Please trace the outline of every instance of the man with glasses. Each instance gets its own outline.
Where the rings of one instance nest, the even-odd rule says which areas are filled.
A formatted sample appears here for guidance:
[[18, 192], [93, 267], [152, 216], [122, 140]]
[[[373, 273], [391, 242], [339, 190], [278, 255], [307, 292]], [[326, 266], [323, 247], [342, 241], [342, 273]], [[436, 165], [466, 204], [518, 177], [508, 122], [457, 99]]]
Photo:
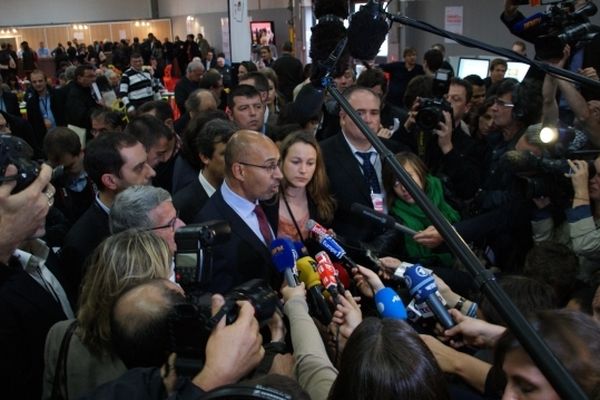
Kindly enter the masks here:
[[[177, 249], [175, 238], [175, 231], [186, 224], [178, 218], [179, 213], [174, 207], [171, 196], [166, 190], [152, 186], [136, 185], [128, 188], [117, 195], [110, 213], [110, 232], [114, 234], [132, 228], [151, 230], [166, 241], [173, 257]], [[170, 278], [174, 282], [174, 272]]]
[[280, 167], [280, 156], [278, 148], [272, 140], [256, 131], [240, 130], [234, 134], [227, 144], [225, 151], [225, 179], [219, 190], [215, 192], [192, 222], [197, 223], [212, 220], [226, 220], [231, 228], [231, 237], [226, 243], [213, 247], [214, 262], [211, 279], [207, 290], [218, 293], [226, 293], [237, 285], [254, 278], [261, 278], [269, 281], [274, 288], [278, 288], [281, 281], [281, 275], [277, 273], [271, 259], [269, 246], [277, 233], [277, 208], [263, 208], [260, 201], [269, 200], [278, 193], [280, 181], [283, 176]]

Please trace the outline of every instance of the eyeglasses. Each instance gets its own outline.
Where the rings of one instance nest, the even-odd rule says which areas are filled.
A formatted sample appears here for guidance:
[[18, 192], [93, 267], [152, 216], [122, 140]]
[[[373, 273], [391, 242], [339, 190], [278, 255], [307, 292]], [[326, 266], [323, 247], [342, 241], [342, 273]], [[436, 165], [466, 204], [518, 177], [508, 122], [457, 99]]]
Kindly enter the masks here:
[[175, 231], [175, 226], [177, 222], [179, 215], [179, 211], [177, 211], [176, 214], [177, 215], [166, 224], [164, 225], [151, 228], [147, 229], [150, 231], [159, 230], [163, 229], [170, 228], [174, 231]]
[[279, 167], [280, 169], [280, 161], [276, 163], [271, 163], [267, 165], [259, 165], [238, 161], [239, 164], [247, 166], [259, 168], [263, 169], [269, 173], [269, 174], [273, 174]]
[[506, 102], [498, 98], [497, 97], [494, 101], [496, 105], [509, 108], [515, 107], [513, 103]]

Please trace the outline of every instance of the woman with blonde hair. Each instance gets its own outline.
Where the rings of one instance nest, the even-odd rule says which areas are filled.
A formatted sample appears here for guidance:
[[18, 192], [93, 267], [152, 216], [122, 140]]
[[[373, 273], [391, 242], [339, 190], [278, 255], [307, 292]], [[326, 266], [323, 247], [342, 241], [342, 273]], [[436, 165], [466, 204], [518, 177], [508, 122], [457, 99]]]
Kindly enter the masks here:
[[45, 399], [61, 394], [65, 398], [76, 398], [85, 392], [101, 384], [116, 378], [126, 371], [125, 366], [112, 350], [111, 341], [110, 314], [114, 302], [122, 292], [131, 286], [150, 279], [159, 278], [169, 279], [171, 258], [167, 243], [151, 231], [144, 231], [132, 229], [110, 236], [101, 243], [91, 256], [83, 282], [78, 313], [76, 320], [60, 321], [51, 328], [46, 339], [45, 356], [44, 386], [43, 397]]

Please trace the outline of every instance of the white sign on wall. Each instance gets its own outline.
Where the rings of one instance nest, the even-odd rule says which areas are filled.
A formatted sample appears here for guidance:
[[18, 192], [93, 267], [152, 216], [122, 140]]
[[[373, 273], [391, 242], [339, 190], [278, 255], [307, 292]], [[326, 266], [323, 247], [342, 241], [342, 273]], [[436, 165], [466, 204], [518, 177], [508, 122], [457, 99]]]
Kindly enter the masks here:
[[[450, 32], [463, 35], [463, 6], [447, 6], [445, 8], [444, 29]], [[449, 39], [445, 38], [445, 43], [455, 43], [454, 41]]]
[[231, 56], [231, 62], [239, 62], [251, 59], [251, 44], [250, 23], [250, 19], [248, 15], [248, 7], [247, 0], [229, 0], [229, 7], [228, 11], [229, 17], [229, 28], [230, 38], [235, 38], [235, 40], [230, 40]]

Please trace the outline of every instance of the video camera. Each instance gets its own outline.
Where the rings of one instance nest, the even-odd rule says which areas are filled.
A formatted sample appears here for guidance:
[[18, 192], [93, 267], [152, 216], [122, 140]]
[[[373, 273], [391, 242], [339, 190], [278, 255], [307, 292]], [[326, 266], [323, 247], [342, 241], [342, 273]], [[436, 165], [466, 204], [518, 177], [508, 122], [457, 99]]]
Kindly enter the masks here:
[[538, 36], [533, 41], [536, 51], [536, 56], [543, 61], [562, 57], [562, 51], [565, 45], [578, 46], [591, 40], [600, 31], [600, 27], [590, 23], [589, 18], [597, 13], [597, 7], [593, 2], [589, 1], [582, 7], [576, 10], [572, 0], [560, 1], [526, 1], [522, 0], [514, 4], [524, 4], [539, 5], [547, 4], [551, 5], [548, 11], [536, 14], [519, 23], [518, 31], [525, 32], [533, 28]]
[[205, 357], [205, 350], [208, 339], [212, 331], [224, 315], [228, 324], [234, 323], [239, 313], [239, 307], [236, 302], [242, 300], [247, 300], [252, 304], [255, 310], [255, 316], [262, 328], [272, 316], [279, 306], [279, 299], [277, 293], [271, 288], [267, 282], [261, 279], [253, 279], [234, 288], [225, 297], [225, 304], [213, 317], [211, 313], [211, 293], [206, 293], [201, 296], [188, 296], [188, 302], [175, 305], [175, 309], [169, 319], [170, 351], [177, 353], [177, 373], [186, 376], [193, 376], [202, 368]]
[[446, 122], [442, 111], [448, 111], [452, 116], [452, 108], [450, 104], [444, 97], [447, 93], [450, 85], [451, 71], [444, 69], [438, 69], [435, 74], [432, 86], [433, 98], [421, 98], [416, 117], [416, 123], [419, 128], [426, 132], [431, 132], [435, 129], [437, 129], [440, 122]]
[[201, 224], [194, 224], [185, 226], [176, 230], [175, 235], [175, 240], [177, 247], [177, 251], [175, 255], [175, 272], [176, 282], [182, 286], [186, 292], [204, 288], [202, 287], [209, 282], [212, 276], [212, 246], [225, 242], [229, 239], [231, 231], [229, 224], [225, 221], [212, 220]]

